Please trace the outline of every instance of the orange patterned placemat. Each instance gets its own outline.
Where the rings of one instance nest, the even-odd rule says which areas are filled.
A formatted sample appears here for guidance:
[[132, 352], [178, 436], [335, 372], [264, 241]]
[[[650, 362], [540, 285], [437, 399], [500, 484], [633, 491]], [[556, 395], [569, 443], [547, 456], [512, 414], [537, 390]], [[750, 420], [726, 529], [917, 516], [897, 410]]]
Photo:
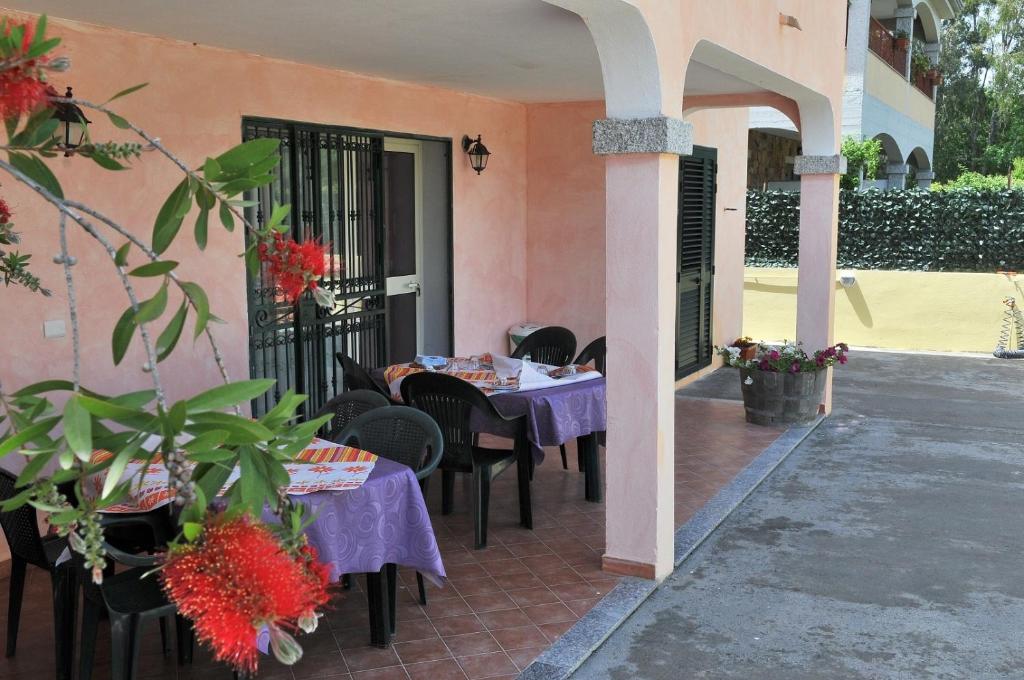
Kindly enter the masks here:
[[[315, 437], [310, 445], [296, 456], [295, 460], [299, 462], [315, 463], [326, 462], [369, 462], [376, 461], [377, 456], [369, 452], [352, 447], [339, 445]], [[111, 452], [104, 450], [95, 450], [91, 457], [91, 463], [100, 463], [114, 456]], [[157, 452], [149, 463], [156, 464], [162, 463], [162, 456]], [[133, 462], [143, 462], [140, 460], [133, 460]]]

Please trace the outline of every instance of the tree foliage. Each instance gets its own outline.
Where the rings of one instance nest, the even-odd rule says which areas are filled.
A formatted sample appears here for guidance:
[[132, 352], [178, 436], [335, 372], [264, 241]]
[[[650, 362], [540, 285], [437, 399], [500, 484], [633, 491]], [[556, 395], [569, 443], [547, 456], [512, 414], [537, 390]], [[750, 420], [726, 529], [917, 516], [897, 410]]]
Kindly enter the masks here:
[[945, 83], [939, 91], [936, 119], [936, 149], [934, 167], [938, 180], [949, 181], [967, 170], [985, 174], [1006, 174], [1015, 158], [1024, 156], [1024, 2], [1020, 0], [965, 0], [963, 12], [947, 24], [943, 36], [941, 69], [945, 76]]
[[881, 140], [875, 139], [859, 140], [849, 136], [844, 138], [841, 149], [842, 155], [846, 157], [848, 162], [847, 173], [841, 177], [841, 188], [846, 189], [855, 189], [860, 186], [862, 179], [876, 179], [881, 162], [882, 146]]

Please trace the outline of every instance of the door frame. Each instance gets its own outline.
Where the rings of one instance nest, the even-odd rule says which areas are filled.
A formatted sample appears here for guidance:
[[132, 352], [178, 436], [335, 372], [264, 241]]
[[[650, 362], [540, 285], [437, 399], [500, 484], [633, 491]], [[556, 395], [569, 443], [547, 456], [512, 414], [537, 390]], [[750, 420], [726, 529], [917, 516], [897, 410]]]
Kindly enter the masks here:
[[[390, 152], [412, 153], [414, 168], [414, 219], [415, 275], [394, 277], [385, 277], [385, 297], [402, 294], [411, 294], [409, 290], [400, 291], [396, 289], [415, 279], [421, 287], [416, 298], [416, 353], [423, 352], [424, 328], [424, 306], [422, 288], [424, 270], [423, 253], [424, 244], [423, 187], [424, 180], [422, 159], [423, 153], [422, 141], [414, 138], [397, 138], [384, 136], [384, 153]], [[389, 228], [385, 224], [385, 237], [389, 232]]]

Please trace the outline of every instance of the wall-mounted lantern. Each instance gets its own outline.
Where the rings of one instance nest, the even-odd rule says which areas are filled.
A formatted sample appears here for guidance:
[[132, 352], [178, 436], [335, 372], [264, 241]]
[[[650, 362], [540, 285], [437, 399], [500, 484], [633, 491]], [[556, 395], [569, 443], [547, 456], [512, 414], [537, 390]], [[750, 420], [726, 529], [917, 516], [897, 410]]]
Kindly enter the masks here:
[[[64, 152], [65, 157], [72, 156], [76, 148], [80, 146], [86, 137], [87, 127], [90, 122], [79, 107], [71, 102], [57, 101], [53, 103], [53, 118], [61, 122], [54, 134], [57, 148]], [[73, 95], [72, 89], [69, 85], [64, 95], [64, 99], [71, 99]], [[56, 90], [49, 88], [48, 93], [51, 98], [60, 98]]]
[[464, 151], [469, 157], [471, 165], [478, 175], [486, 168], [490, 152], [482, 142], [479, 134], [474, 141], [467, 135], [462, 138], [462, 147]]

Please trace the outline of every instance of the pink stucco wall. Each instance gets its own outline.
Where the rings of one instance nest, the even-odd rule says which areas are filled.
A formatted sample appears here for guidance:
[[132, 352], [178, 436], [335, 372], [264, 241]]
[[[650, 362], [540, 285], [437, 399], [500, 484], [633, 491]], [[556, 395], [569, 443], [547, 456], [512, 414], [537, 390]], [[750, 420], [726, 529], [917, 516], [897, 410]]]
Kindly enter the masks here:
[[[476, 176], [457, 147], [454, 159], [454, 318], [457, 350], [470, 353], [503, 348], [506, 328], [526, 315], [526, 157], [526, 108], [521, 104], [384, 80], [54, 19], [50, 30], [64, 40], [61, 51], [72, 59], [73, 70], [54, 79], [57, 85], [73, 84], [77, 96], [98, 101], [130, 85], [148, 81], [149, 87], [115, 104], [119, 111], [159, 137], [192, 166], [240, 141], [241, 116], [252, 115], [445, 137], [460, 140], [464, 133], [481, 134], [494, 154], [486, 173]], [[36, 271], [56, 293], [49, 300], [13, 288], [0, 290], [0, 308], [8, 322], [0, 326], [0, 379], [5, 388], [70, 373], [70, 339], [43, 339], [43, 321], [68, 318], [60, 271], [50, 260], [57, 249], [54, 213], [13, 181], [4, 180], [3, 190], [26, 237], [24, 251], [32, 253]], [[68, 193], [111, 215], [147, 239], [159, 204], [181, 176], [167, 161], [149, 152], [128, 172], [110, 173], [81, 158], [61, 159], [51, 164]], [[166, 254], [183, 262], [178, 272], [208, 289], [215, 312], [228, 323], [215, 329], [226, 350], [232, 376], [248, 375], [245, 276], [240, 259], [242, 236], [212, 226], [208, 250], [200, 256], [191, 240], [188, 220], [177, 245]], [[145, 386], [147, 378], [138, 371], [112, 368], [109, 346], [109, 332], [127, 301], [104, 254], [78, 230], [72, 230], [71, 247], [82, 263], [75, 267], [81, 289], [86, 384], [99, 390], [116, 391]], [[165, 379], [172, 398], [213, 384], [217, 379], [206, 347], [186, 343], [166, 362]], [[94, 139], [131, 139], [98, 114], [90, 114]], [[137, 341], [123, 366], [136, 367], [142, 363], [141, 345]]]
[[[581, 345], [605, 333], [605, 219], [605, 158], [591, 153], [591, 124], [602, 115], [602, 102], [532, 105], [528, 107], [527, 312], [531, 322], [564, 325], [575, 332]], [[719, 343], [731, 341], [741, 332], [746, 169], [747, 163], [747, 109], [725, 109], [692, 113], [685, 118], [693, 124], [695, 144], [717, 148], [719, 164], [716, 218], [713, 341]]]

